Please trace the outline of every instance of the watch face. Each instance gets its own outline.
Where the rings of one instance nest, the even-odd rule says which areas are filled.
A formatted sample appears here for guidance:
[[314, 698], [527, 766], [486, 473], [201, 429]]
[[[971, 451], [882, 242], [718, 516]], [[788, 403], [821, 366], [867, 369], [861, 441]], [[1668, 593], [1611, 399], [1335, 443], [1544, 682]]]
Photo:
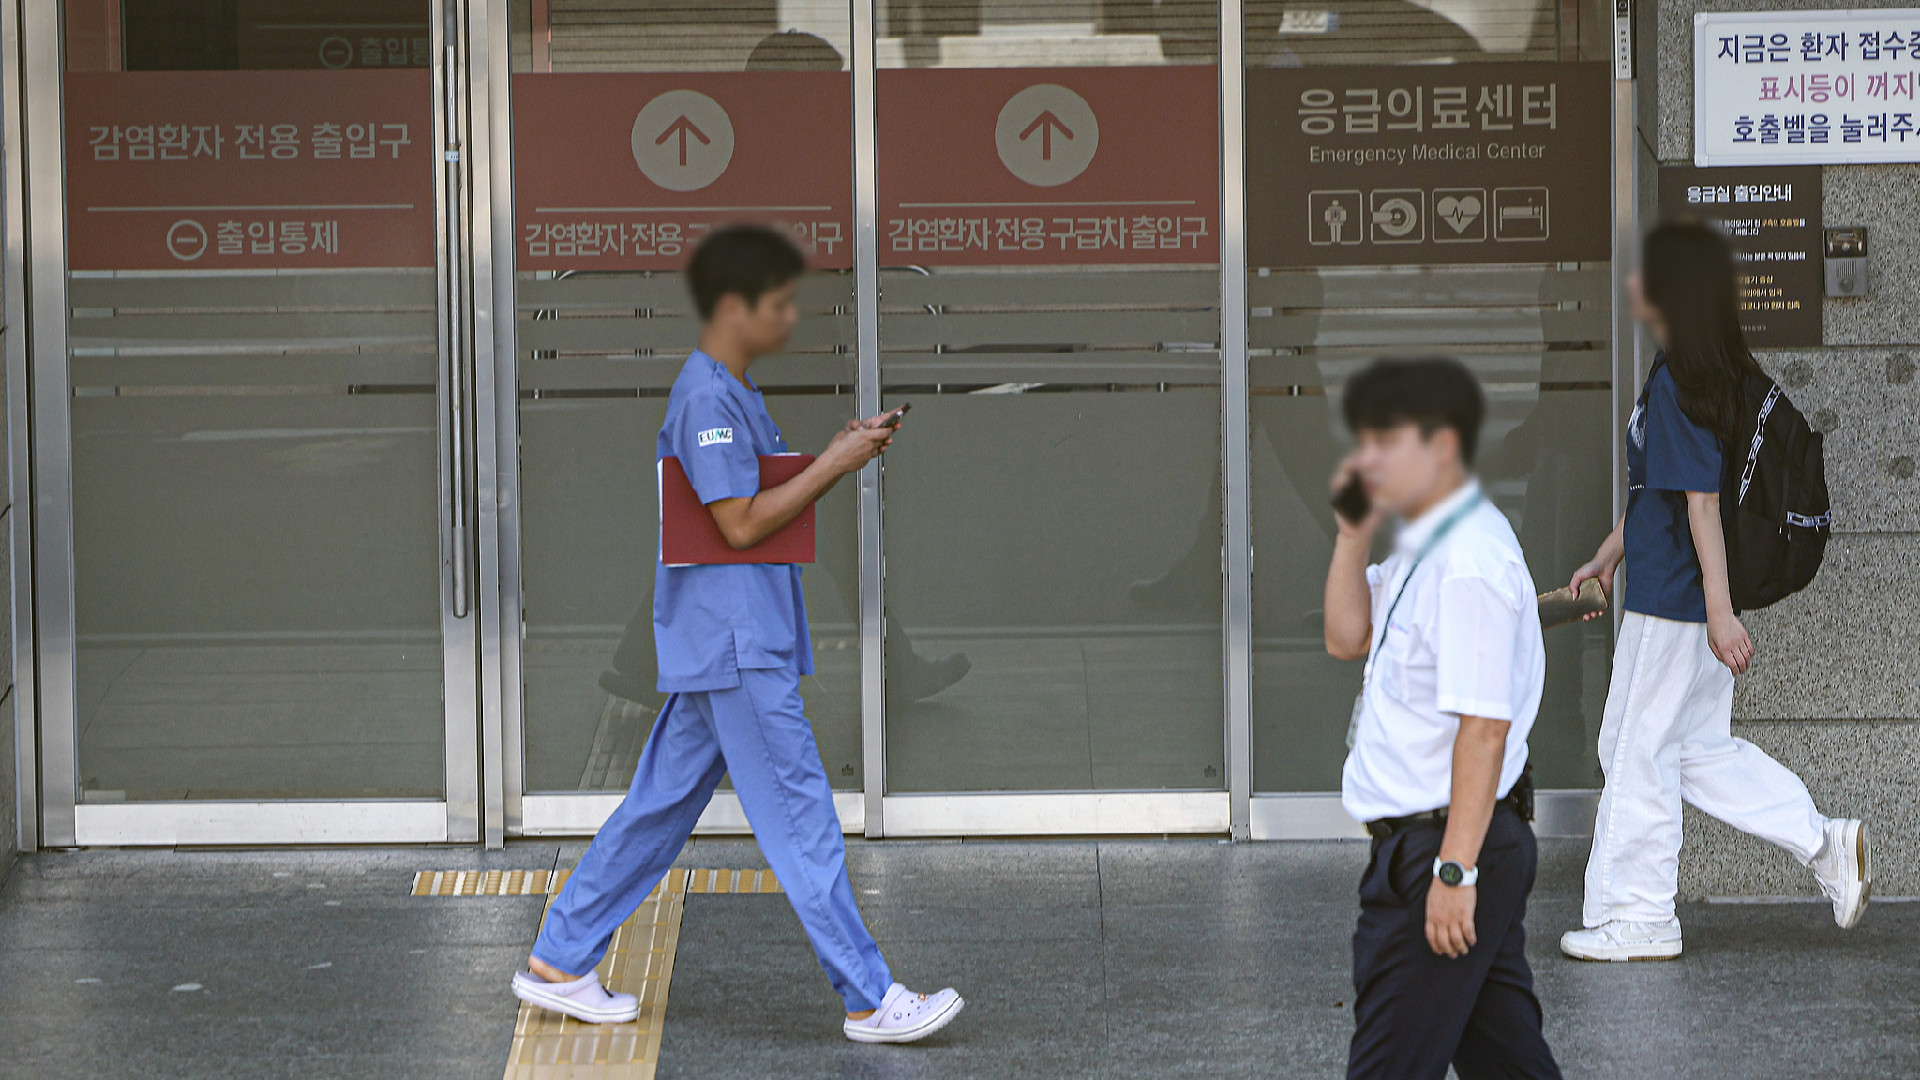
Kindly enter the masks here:
[[1447, 862], [1441, 865], [1438, 874], [1439, 879], [1445, 884], [1451, 887], [1458, 887], [1464, 879], [1464, 871], [1457, 863]]

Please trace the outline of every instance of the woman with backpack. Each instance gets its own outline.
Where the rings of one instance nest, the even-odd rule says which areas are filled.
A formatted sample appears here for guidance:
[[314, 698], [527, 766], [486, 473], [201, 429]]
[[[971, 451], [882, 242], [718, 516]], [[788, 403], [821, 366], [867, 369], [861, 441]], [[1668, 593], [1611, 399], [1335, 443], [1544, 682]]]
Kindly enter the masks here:
[[1626, 444], [1630, 491], [1626, 513], [1591, 561], [1573, 573], [1572, 587], [1594, 577], [1611, 593], [1615, 570], [1625, 559], [1629, 579], [1598, 751], [1605, 775], [1585, 880], [1584, 927], [1561, 937], [1563, 953], [1584, 960], [1671, 959], [1682, 952], [1682, 932], [1675, 911], [1683, 800], [1724, 822], [1780, 846], [1813, 870], [1841, 928], [1852, 928], [1867, 903], [1870, 883], [1869, 843], [1863, 822], [1822, 816], [1801, 779], [1761, 750], [1730, 732], [1734, 678], [1748, 670], [1755, 649], [1733, 606], [1720, 504], [1725, 450], [1754, 441], [1746, 388], [1761, 373], [1740, 332], [1736, 265], [1726, 240], [1704, 224], [1661, 224], [1646, 237], [1641, 271], [1628, 279], [1631, 310], [1662, 349], [1629, 421]]

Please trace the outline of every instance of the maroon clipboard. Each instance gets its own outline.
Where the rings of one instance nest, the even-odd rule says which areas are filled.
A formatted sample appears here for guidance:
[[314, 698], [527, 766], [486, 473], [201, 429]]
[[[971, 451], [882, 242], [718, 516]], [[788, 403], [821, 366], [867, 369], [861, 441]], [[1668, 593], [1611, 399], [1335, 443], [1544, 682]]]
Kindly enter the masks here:
[[[666, 566], [772, 563], [811, 563], [815, 561], [815, 507], [810, 503], [793, 521], [749, 549], [737, 550], [727, 542], [711, 512], [701, 501], [676, 457], [659, 458], [657, 474], [660, 515], [661, 561]], [[813, 454], [760, 455], [760, 489], [777, 486], [799, 474], [815, 460]]]

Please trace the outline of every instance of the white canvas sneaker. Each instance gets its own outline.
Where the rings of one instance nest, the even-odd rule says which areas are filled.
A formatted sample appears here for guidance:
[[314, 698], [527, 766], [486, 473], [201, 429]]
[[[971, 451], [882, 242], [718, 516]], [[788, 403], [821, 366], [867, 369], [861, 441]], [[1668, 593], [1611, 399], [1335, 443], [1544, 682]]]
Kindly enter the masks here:
[[1599, 926], [1565, 933], [1560, 940], [1560, 949], [1565, 955], [1577, 959], [1595, 961], [1665, 960], [1679, 957], [1682, 952], [1682, 930], [1677, 918], [1661, 922], [1645, 923], [1612, 920]]
[[1823, 893], [1831, 900], [1836, 924], [1843, 929], [1851, 929], [1856, 925], [1868, 903], [1871, 889], [1871, 852], [1867, 830], [1863, 822], [1855, 819], [1830, 819], [1825, 826], [1826, 843], [1811, 864]]
[[599, 1024], [622, 1023], [636, 1020], [639, 1010], [639, 1000], [634, 995], [611, 993], [604, 989], [593, 972], [571, 982], [550, 983], [527, 971], [514, 974], [511, 986], [516, 997], [540, 1007], [567, 1015], [586, 1023]]
[[964, 1008], [965, 1000], [950, 987], [933, 994], [916, 994], [899, 983], [893, 983], [879, 1006], [869, 1017], [858, 1020], [846, 1018], [843, 1030], [849, 1040], [864, 1043], [904, 1043], [918, 1040], [943, 1028]]

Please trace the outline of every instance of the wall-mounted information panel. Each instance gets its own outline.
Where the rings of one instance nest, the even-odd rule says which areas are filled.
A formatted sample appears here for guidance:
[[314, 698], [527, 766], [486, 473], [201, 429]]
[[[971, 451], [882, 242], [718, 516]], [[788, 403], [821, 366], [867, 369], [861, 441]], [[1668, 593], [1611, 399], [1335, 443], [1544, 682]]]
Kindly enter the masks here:
[[1920, 161], [1920, 9], [1733, 12], [1695, 14], [1695, 165], [1708, 166]]
[[1660, 169], [1659, 202], [1662, 218], [1689, 216], [1715, 224], [1726, 235], [1742, 262], [1742, 329], [1751, 348], [1819, 347], [1823, 341], [1822, 169], [1818, 166], [1715, 168], [1670, 166]]

